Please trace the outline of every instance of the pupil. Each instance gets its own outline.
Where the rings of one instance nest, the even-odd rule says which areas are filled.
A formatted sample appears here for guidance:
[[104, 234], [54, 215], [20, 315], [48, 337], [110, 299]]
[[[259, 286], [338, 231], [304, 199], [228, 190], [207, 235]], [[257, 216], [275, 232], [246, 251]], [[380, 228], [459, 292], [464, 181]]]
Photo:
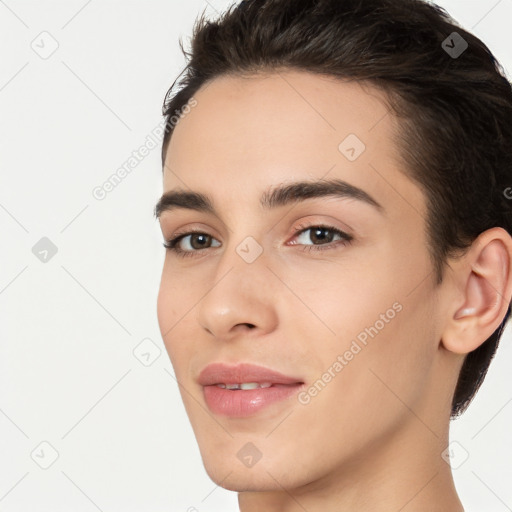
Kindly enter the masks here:
[[[198, 248], [200, 249], [203, 248], [201, 245], [200, 243], [199, 246], [200, 247], [195, 247], [194, 242], [195, 239], [196, 241], [198, 238], [202, 238], [203, 240], [207, 237], [203, 234], [197, 234], [192, 236], [191, 243], [192, 246], [197, 249]], [[203, 245], [204, 247], [204, 244]]]

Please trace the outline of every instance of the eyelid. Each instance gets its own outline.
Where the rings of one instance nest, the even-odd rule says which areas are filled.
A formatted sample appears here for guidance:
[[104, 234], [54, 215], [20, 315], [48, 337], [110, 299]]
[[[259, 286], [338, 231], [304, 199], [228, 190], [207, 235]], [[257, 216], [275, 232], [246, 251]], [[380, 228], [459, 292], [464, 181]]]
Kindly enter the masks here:
[[[334, 232], [334, 236], [341, 236], [341, 240], [324, 244], [314, 245], [291, 243], [292, 246], [296, 245], [303, 246], [303, 251], [307, 250], [316, 252], [324, 250], [331, 250], [336, 248], [340, 245], [345, 245], [349, 244], [353, 241], [354, 236], [335, 226], [320, 221], [316, 222], [308, 222], [302, 221], [301, 224], [294, 226], [292, 239], [309, 230], [316, 228], [325, 229]], [[209, 234], [208, 230], [204, 230], [200, 228], [195, 227], [193, 228], [178, 230], [163, 244], [166, 249], [173, 252], [178, 256], [182, 257], [189, 256], [193, 256], [204, 253], [207, 249], [219, 247], [208, 247], [196, 250], [184, 250], [177, 247], [181, 240], [191, 235], [198, 234], [205, 235], [213, 239], [218, 241], [215, 237]]]
[[[334, 221], [343, 226], [341, 227], [335, 225], [329, 221], [318, 219], [314, 215], [310, 215], [305, 218], [301, 218], [298, 223], [294, 223], [291, 229], [293, 237], [298, 234], [298, 230], [303, 229], [307, 229], [315, 227], [323, 227], [339, 231], [348, 237], [351, 237], [350, 233], [354, 231], [353, 228], [346, 223], [342, 222], [337, 219]], [[183, 235], [191, 234], [195, 233], [206, 234], [213, 237], [216, 237], [211, 234], [212, 228], [205, 225], [193, 225], [192, 227], [184, 226], [186, 227], [177, 229], [166, 239], [168, 240], [175, 239]], [[325, 214], [321, 216], [325, 218]]]

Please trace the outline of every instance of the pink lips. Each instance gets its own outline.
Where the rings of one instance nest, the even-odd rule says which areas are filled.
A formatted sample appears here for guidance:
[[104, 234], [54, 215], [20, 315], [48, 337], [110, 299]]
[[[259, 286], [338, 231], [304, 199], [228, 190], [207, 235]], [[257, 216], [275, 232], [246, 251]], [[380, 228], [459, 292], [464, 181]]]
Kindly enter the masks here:
[[[199, 375], [198, 381], [203, 387], [205, 401], [210, 410], [214, 413], [232, 417], [246, 417], [254, 414], [271, 404], [288, 398], [295, 394], [302, 388], [304, 383], [301, 379], [288, 376], [261, 366], [244, 363], [234, 366], [230, 366], [223, 363], [212, 363], [204, 368]], [[220, 387], [216, 384], [236, 384], [245, 383], [272, 384], [268, 387], [245, 390], [239, 389], [233, 390]]]

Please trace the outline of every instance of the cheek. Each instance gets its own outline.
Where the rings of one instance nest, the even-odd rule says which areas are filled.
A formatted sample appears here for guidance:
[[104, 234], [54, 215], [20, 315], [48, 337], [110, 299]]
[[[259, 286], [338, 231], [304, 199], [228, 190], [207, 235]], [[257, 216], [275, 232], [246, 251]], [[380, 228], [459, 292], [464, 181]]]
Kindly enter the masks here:
[[[427, 388], [430, 366], [433, 355], [427, 334], [418, 327], [418, 320], [425, 316], [425, 310], [415, 309], [411, 303], [404, 303], [402, 308], [386, 323], [382, 320], [383, 324], [370, 320], [361, 332], [366, 335], [364, 344], [357, 336], [350, 335], [338, 337], [338, 346], [322, 347], [321, 363], [310, 375], [311, 395], [302, 412], [309, 418], [329, 418], [329, 422], [314, 422], [309, 424], [314, 438], [331, 440], [326, 445], [325, 457], [330, 457], [334, 444], [339, 454], [347, 450], [354, 453], [368, 445], [369, 439], [377, 440], [396, 431], [399, 425], [414, 418], [409, 409], [418, 411]], [[386, 308], [376, 307], [371, 313], [386, 313]], [[344, 446], [347, 439], [351, 441], [350, 448]], [[345, 317], [347, 324], [351, 318]], [[316, 357], [320, 350], [317, 346]], [[351, 330], [356, 333], [358, 327]]]
[[173, 297], [174, 290], [168, 277], [168, 272], [166, 272], [164, 264], [164, 269], [161, 277], [159, 290], [157, 298], [157, 316], [160, 329], [164, 342], [166, 338], [165, 333], [171, 328], [176, 316], [175, 307]]
[[[425, 388], [436, 351], [434, 310], [432, 289], [425, 278], [431, 271], [428, 258], [421, 254], [414, 259], [408, 254], [393, 255], [391, 251], [381, 251], [378, 256], [352, 266], [350, 270], [334, 265], [322, 287], [317, 279], [316, 290], [311, 284], [311, 275], [294, 276], [295, 289], [321, 321], [309, 314], [301, 315], [299, 330], [312, 341], [306, 349], [307, 360], [315, 362], [309, 375], [310, 382], [319, 379], [331, 382], [316, 405], [328, 407], [331, 399], [342, 416], [349, 410], [361, 415], [373, 415], [377, 410], [385, 416], [389, 410], [396, 414], [406, 409], [400, 401], [412, 403], [418, 400]], [[329, 371], [337, 377], [326, 375], [324, 380], [321, 376]], [[321, 382], [318, 389], [323, 389]]]
[[[372, 309], [372, 318], [368, 317], [368, 323], [357, 335], [347, 336], [346, 340], [353, 340], [353, 344], [348, 353], [358, 351], [343, 371], [343, 395], [345, 408], [356, 408], [364, 417], [381, 421], [390, 425], [411, 416], [410, 410], [420, 410], [427, 399], [431, 371], [436, 355], [437, 345], [432, 297], [426, 292], [409, 295], [398, 293], [399, 300], [391, 304], [391, 296], [388, 302], [382, 302], [380, 309]], [[355, 404], [361, 404], [363, 408], [358, 408]]]
[[173, 365], [180, 359], [180, 346], [181, 350], [188, 345], [185, 343], [177, 343], [184, 331], [185, 325], [189, 319], [186, 314], [187, 310], [191, 307], [186, 307], [189, 302], [184, 291], [182, 291], [187, 289], [180, 283], [178, 276], [173, 273], [168, 269], [166, 264], [164, 264], [157, 300], [157, 316], [162, 339]]
[[288, 308], [284, 318], [293, 318], [296, 323], [301, 325], [300, 332], [309, 332], [313, 338], [319, 338], [320, 343], [316, 343], [310, 348], [321, 351], [329, 347], [338, 352], [349, 348], [350, 341], [360, 335], [364, 337], [366, 328], [370, 328], [377, 322], [380, 331], [383, 325], [380, 317], [388, 311], [388, 317], [393, 318], [397, 312], [392, 308], [398, 297], [395, 291], [398, 283], [394, 277], [382, 272], [382, 261], [371, 260], [367, 261], [352, 261], [348, 259], [341, 262], [317, 262], [317, 266], [310, 263], [302, 268], [290, 267], [282, 278], [293, 289], [295, 297], [286, 289], [281, 294], [287, 298]]
[[180, 323], [188, 318], [187, 313], [199, 299], [202, 295], [199, 281], [194, 282], [194, 271], [180, 271], [178, 265], [172, 261], [170, 254], [165, 259], [161, 277], [159, 290], [157, 300], [157, 316], [161, 331], [164, 333], [168, 332], [172, 327], [172, 333], [178, 328]]

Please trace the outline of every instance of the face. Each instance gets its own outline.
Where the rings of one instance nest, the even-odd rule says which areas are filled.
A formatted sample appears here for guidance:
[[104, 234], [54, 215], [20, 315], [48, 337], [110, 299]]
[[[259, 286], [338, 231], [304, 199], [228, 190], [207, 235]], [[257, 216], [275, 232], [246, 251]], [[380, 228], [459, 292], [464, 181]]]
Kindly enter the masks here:
[[[180, 238], [174, 247], [184, 252], [167, 250], [158, 298], [158, 319], [162, 336], [180, 386], [180, 392], [210, 478], [230, 490], [266, 490], [316, 485], [379, 453], [393, 457], [391, 447], [398, 431], [420, 443], [431, 435], [410, 411], [428, 415], [434, 401], [439, 336], [433, 268], [428, 254], [425, 229], [426, 205], [422, 191], [405, 174], [392, 139], [396, 125], [379, 90], [353, 82], [343, 82], [295, 70], [248, 77], [221, 77], [195, 94], [197, 104], [177, 125], [168, 148], [164, 174], [164, 192], [193, 192], [209, 196], [212, 212], [184, 200], [168, 200], [159, 217], [164, 239]], [[199, 375], [209, 363], [255, 364], [290, 377], [289, 384], [254, 390], [203, 387]], [[321, 189], [296, 188], [293, 195], [271, 193], [299, 182], [325, 186]], [[257, 375], [241, 374], [246, 382], [263, 382]], [[214, 375], [212, 380], [222, 384], [230, 377]], [[338, 183], [335, 192], [325, 185]]]

